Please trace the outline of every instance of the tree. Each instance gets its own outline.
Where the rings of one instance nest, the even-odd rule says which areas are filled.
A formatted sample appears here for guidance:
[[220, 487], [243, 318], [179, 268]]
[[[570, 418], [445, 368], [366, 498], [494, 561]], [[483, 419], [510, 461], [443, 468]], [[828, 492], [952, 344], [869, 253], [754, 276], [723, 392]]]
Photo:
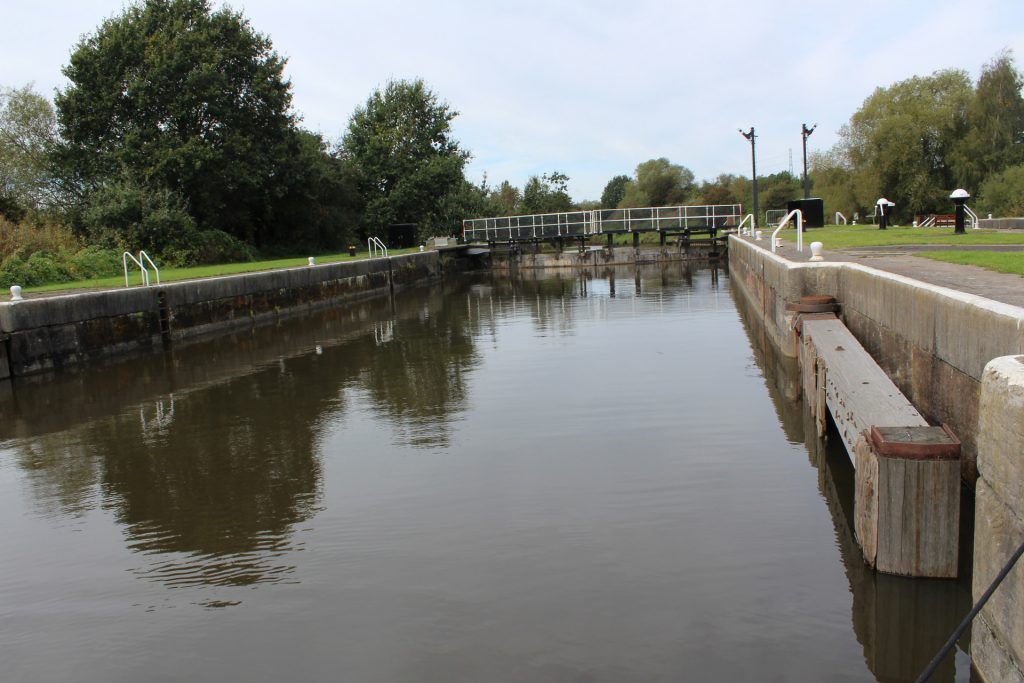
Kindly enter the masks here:
[[626, 186], [631, 181], [628, 175], [617, 175], [608, 181], [601, 195], [600, 204], [602, 208], [617, 208], [625, 195]]
[[786, 170], [778, 173], [765, 176], [759, 176], [759, 202], [761, 211], [787, 209], [787, 202], [802, 197], [802, 185], [800, 179]]
[[518, 188], [510, 184], [506, 179], [495, 189], [488, 192], [487, 199], [487, 205], [486, 216], [507, 216], [516, 215], [520, 210], [520, 204], [522, 200], [522, 194]]
[[567, 192], [568, 176], [557, 171], [539, 176], [531, 176], [524, 187], [520, 210], [525, 214], [533, 214], [554, 213], [571, 211], [573, 207], [572, 201]]
[[1024, 216], [1024, 164], [1005, 169], [1003, 172], [990, 175], [981, 185], [979, 201], [979, 210], [1000, 217], [1017, 217]]
[[690, 170], [683, 166], [670, 163], [665, 157], [643, 162], [637, 166], [634, 180], [627, 184], [623, 198], [620, 202], [620, 207], [665, 206], [683, 204], [691, 197], [695, 190], [694, 175]]
[[717, 205], [740, 204], [742, 195], [737, 193], [737, 176], [730, 174], [721, 174], [713, 181], [702, 181], [699, 190], [699, 201], [706, 205]]
[[972, 96], [972, 87], [965, 72], [958, 70], [944, 70], [927, 77], [913, 77], [886, 88], [877, 88], [840, 131], [840, 153], [850, 163], [860, 206], [871, 206], [877, 198], [884, 196], [896, 203], [898, 214], [908, 217], [913, 214], [948, 209], [948, 196], [955, 182], [949, 156], [964, 134], [966, 108]]
[[462, 189], [464, 164], [469, 157], [452, 135], [451, 122], [458, 114], [428, 88], [420, 78], [413, 81], [389, 81], [385, 87], [374, 91], [363, 106], [358, 107], [351, 117], [343, 143], [345, 152], [361, 173], [361, 189], [366, 208], [365, 227], [368, 234], [381, 235], [391, 223], [417, 223], [422, 237], [433, 233], [447, 234], [443, 209], [449, 195]]
[[1022, 92], [1024, 77], [1016, 70], [1011, 53], [1004, 51], [983, 68], [974, 95], [966, 109], [966, 134], [956, 147], [954, 159], [957, 164], [957, 179], [961, 186], [977, 189], [988, 176], [1014, 165], [1024, 163], [1024, 98]]
[[58, 202], [57, 186], [52, 173], [49, 158], [57, 138], [55, 113], [49, 101], [35, 92], [30, 84], [20, 88], [7, 88], [0, 90], [0, 212], [15, 220], [20, 219], [27, 210], [49, 208]]
[[57, 156], [63, 168], [80, 183], [86, 195], [127, 174], [135, 185], [164, 188], [180, 196], [200, 228], [219, 228], [260, 246], [267, 241], [274, 205], [289, 189], [280, 184], [281, 169], [296, 145], [290, 83], [283, 77], [284, 60], [273, 49], [269, 38], [256, 32], [242, 15], [226, 8], [213, 11], [208, 0], [146, 0], [103, 22], [94, 34], [82, 37], [63, 72], [71, 84], [56, 96], [57, 119], [63, 140]]
[[838, 149], [834, 147], [827, 151], [818, 151], [811, 154], [809, 165], [809, 174], [814, 190], [814, 194], [822, 199], [827, 212], [841, 211], [852, 221], [854, 213], [869, 214], [873, 211], [873, 207], [863, 201], [856, 191], [853, 170]]

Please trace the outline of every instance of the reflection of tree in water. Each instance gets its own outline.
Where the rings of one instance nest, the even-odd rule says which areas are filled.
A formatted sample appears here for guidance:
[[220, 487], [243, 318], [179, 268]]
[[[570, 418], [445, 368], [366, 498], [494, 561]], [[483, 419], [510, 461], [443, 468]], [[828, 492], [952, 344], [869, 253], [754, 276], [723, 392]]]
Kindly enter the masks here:
[[[351, 330], [324, 347], [318, 344], [332, 319], [327, 313], [318, 328], [312, 318], [279, 331], [274, 338], [293, 336], [286, 346], [302, 354], [283, 358], [284, 348], [274, 348], [258, 369], [245, 362], [225, 374], [219, 365], [230, 350], [217, 354], [177, 353], [166, 378], [201, 377], [203, 364], [223, 379], [212, 384], [181, 388], [173, 395], [161, 394], [126, 410], [111, 400], [111, 413], [92, 415], [87, 421], [22, 439], [15, 448], [21, 468], [28, 473], [41, 514], [81, 514], [100, 505], [112, 511], [125, 530], [128, 546], [146, 558], [138, 573], [171, 586], [240, 585], [288, 580], [294, 570], [283, 556], [292, 549], [292, 529], [316, 513], [322, 485], [318, 441], [324, 427], [345, 411], [346, 388], [367, 392], [383, 415], [411, 434], [409, 444], [434, 446], [448, 443], [447, 422], [466, 402], [465, 372], [474, 364], [473, 340], [466, 323], [464, 286], [403, 294], [395, 305], [395, 318]], [[248, 349], [249, 357], [256, 358], [258, 349]]]
[[401, 444], [425, 448], [443, 448], [449, 444], [451, 419], [466, 408], [467, 400], [466, 375], [478, 361], [473, 339], [474, 333], [468, 320], [463, 287], [438, 294], [415, 316], [408, 316], [370, 336], [361, 337], [345, 347], [345, 353], [364, 358], [358, 380], [378, 409], [389, 418]]
[[283, 372], [269, 369], [184, 395], [173, 402], [173, 417], [147, 423], [130, 413], [90, 426], [88, 441], [102, 448], [105, 503], [126, 527], [131, 549], [146, 553], [183, 553], [186, 558], [171, 558], [143, 571], [174, 585], [194, 583], [237, 584], [280, 580], [290, 569], [273, 564], [273, 555], [286, 549], [292, 526], [312, 515], [320, 494], [321, 466], [316, 454], [317, 419], [330, 406], [335, 394], [324, 384], [298, 382], [294, 366], [309, 359], [292, 359]]

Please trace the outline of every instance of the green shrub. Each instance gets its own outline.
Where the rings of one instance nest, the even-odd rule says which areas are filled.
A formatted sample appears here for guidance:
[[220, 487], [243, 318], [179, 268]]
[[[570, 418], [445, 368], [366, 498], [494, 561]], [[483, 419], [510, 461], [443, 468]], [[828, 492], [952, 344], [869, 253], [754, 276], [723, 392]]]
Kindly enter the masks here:
[[92, 243], [103, 248], [136, 253], [143, 249], [155, 259], [167, 260], [173, 265], [186, 265], [190, 247], [198, 233], [195, 222], [189, 214], [182, 198], [171, 190], [140, 185], [130, 180], [123, 180], [107, 185], [92, 193], [81, 216], [81, 222]]
[[1019, 217], [1024, 216], [1024, 165], [1011, 166], [999, 173], [989, 176], [980, 186], [979, 208], [981, 213], [991, 213], [996, 217]]
[[77, 280], [106, 277], [117, 275], [123, 272], [122, 256], [119, 252], [95, 246], [91, 246], [77, 252], [70, 258], [70, 266], [72, 278]]
[[255, 253], [251, 246], [221, 230], [206, 230], [197, 232], [191, 237], [191, 242], [176, 249], [171, 253], [165, 252], [164, 256], [179, 265], [202, 265], [246, 261], [254, 261]]

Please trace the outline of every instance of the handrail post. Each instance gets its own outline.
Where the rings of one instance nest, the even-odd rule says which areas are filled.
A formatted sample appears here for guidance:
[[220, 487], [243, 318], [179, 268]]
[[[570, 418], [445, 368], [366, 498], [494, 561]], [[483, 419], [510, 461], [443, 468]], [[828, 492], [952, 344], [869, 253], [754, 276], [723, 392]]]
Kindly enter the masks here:
[[795, 215], [796, 219], [796, 224], [798, 233], [797, 240], [797, 251], [802, 253], [802, 241], [803, 225], [802, 212], [799, 208], [790, 211], [771, 235], [771, 249], [772, 253], [776, 253], [776, 236]]

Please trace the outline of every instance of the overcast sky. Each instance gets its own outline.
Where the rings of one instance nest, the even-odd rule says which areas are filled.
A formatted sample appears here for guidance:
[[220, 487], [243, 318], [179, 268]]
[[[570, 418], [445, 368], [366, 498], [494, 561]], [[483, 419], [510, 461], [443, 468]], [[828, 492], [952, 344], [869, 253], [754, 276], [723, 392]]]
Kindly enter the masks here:
[[[838, 130], [875, 87], [949, 67], [965, 69], [975, 80], [982, 66], [1005, 47], [1014, 51], [1019, 69], [1024, 67], [1024, 0], [974, 0], [970, 2], [850, 0], [827, 2], [705, 0], [701, 2], [597, 1], [438, 2], [274, 0], [232, 1], [288, 60], [286, 73], [294, 88], [294, 106], [306, 126], [337, 140], [354, 108], [388, 80], [420, 77], [460, 114], [454, 124], [456, 136], [473, 155], [467, 173], [476, 182], [486, 173], [491, 185], [506, 179], [521, 187], [529, 175], [558, 170], [570, 175], [570, 193], [577, 200], [598, 198], [606, 182], [616, 174], [631, 174], [640, 161], [663, 156], [692, 169], [700, 180], [723, 173], [750, 174], [750, 146], [736, 130], [756, 126], [759, 175], [789, 169], [801, 172], [801, 123], [820, 125], [809, 141], [812, 150], [832, 146]], [[120, 0], [0, 0], [0, 86], [19, 86], [31, 82], [46, 96], [67, 85], [60, 71], [76, 41], [126, 5]]]

